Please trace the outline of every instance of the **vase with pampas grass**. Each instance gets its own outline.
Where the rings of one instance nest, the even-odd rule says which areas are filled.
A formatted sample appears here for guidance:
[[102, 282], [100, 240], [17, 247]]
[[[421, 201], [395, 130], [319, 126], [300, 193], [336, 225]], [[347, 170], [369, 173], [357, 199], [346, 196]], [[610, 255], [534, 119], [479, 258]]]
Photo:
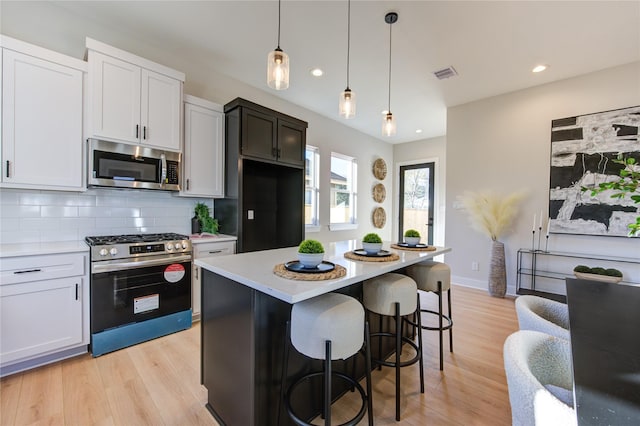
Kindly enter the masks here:
[[504, 245], [499, 239], [509, 228], [516, 214], [519, 202], [523, 197], [523, 193], [515, 193], [505, 196], [500, 196], [491, 192], [465, 192], [460, 198], [468, 214], [473, 228], [491, 237], [492, 243], [488, 288], [490, 295], [496, 297], [504, 297], [506, 290], [506, 270]]

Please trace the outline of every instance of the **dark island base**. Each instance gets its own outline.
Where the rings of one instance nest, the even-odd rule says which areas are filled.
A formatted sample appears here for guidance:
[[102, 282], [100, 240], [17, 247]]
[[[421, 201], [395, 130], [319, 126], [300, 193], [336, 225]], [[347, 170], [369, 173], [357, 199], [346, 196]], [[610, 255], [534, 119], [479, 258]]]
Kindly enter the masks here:
[[[286, 323], [289, 319], [292, 305], [226, 278], [203, 269], [201, 335], [201, 381], [208, 391], [208, 409], [221, 425], [293, 425], [280, 403], [281, 381]], [[321, 383], [312, 381], [309, 386], [305, 385], [299, 387], [291, 401], [294, 409], [299, 416], [310, 420], [319, 414], [322, 408], [322, 394]], [[323, 362], [306, 358], [290, 347], [287, 387], [299, 377], [311, 371], [321, 371]], [[336, 371], [352, 375], [354, 357], [347, 360], [333, 361], [332, 368]], [[362, 283], [343, 288], [340, 292], [361, 299]], [[350, 389], [346, 383], [335, 381], [333, 396], [334, 400]], [[361, 378], [365, 375], [363, 355], [357, 354], [356, 376]], [[371, 333], [379, 331], [379, 316], [372, 314], [370, 318]], [[384, 316], [381, 327], [386, 331], [393, 330], [393, 319]], [[394, 343], [385, 341], [382, 350], [386, 357], [394, 352]], [[372, 347], [372, 356], [377, 357], [377, 344]]]

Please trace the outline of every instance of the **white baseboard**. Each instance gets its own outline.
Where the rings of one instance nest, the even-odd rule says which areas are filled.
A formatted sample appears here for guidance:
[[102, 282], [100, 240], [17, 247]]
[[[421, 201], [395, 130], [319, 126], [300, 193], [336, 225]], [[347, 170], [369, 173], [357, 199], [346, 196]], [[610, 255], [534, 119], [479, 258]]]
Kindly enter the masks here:
[[[487, 291], [488, 287], [488, 282], [484, 280], [479, 280], [471, 279], [466, 277], [458, 276], [452, 276], [451, 278], [452, 282], [458, 285], [471, 288], [475, 288], [481, 290]], [[513, 297], [517, 296], [516, 295], [516, 286], [507, 284], [506, 295]]]

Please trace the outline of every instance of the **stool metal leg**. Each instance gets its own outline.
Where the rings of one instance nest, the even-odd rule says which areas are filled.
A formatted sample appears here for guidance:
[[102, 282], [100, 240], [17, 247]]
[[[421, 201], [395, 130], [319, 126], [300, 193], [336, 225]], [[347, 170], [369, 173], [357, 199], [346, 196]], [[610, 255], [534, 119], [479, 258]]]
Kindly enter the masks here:
[[439, 339], [440, 361], [440, 369], [442, 372], [443, 368], [443, 319], [442, 312], [443, 314], [442, 305], [442, 282], [438, 280], [437, 286], [438, 284], [438, 294], [439, 316], [438, 314], [439, 322]]
[[327, 339], [325, 350], [325, 363], [324, 374], [324, 400], [323, 409], [325, 421], [325, 426], [331, 426], [331, 341]]
[[422, 328], [422, 325], [420, 309], [420, 296], [421, 295], [417, 294], [417, 306], [416, 310], [417, 316], [417, 327], [414, 326], [414, 330], [417, 328], [418, 334], [418, 344], [420, 353], [419, 354], [419, 364], [420, 372], [419, 370], [420, 378], [420, 389], [421, 393], [424, 393], [424, 376], [423, 353]]
[[[451, 301], [451, 288], [450, 288], [447, 293], [448, 293], [448, 309], [449, 319], [452, 325], [452, 320]], [[449, 329], [450, 350], [450, 352], [453, 352], [453, 339], [452, 335], [453, 327], [451, 326]]]
[[[382, 339], [379, 339], [378, 350], [378, 359], [382, 359]], [[381, 315], [379, 315], [379, 327], [378, 332], [382, 332], [383, 326], [383, 320]], [[379, 363], [378, 366], [378, 370], [380, 371], [382, 366], [383, 365]]]
[[371, 361], [370, 338], [370, 334], [369, 323], [367, 320], [365, 323], [365, 366], [366, 370], [367, 392], [367, 396], [368, 422], [369, 426], [373, 426], [373, 414], [372, 395], [371, 372]]
[[400, 310], [400, 306], [397, 301], [395, 304], [396, 340], [396, 362], [395, 366], [396, 374], [396, 379], [395, 388], [396, 394], [396, 421], [400, 421], [400, 361], [402, 337], [401, 330], [402, 330], [401, 323]]

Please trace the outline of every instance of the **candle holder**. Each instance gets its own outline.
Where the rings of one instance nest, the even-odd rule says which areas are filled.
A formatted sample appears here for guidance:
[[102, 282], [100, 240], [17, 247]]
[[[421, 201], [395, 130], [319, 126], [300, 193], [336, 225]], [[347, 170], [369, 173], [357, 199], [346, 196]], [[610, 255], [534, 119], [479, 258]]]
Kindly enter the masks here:
[[549, 251], [548, 252], [548, 247], [549, 235], [547, 234], [545, 238], [546, 238], [545, 244], [545, 248], [544, 253], [548, 253]]
[[533, 252], [537, 251], [535, 249], [535, 229], [533, 229], [532, 232], [532, 244], [531, 251]]

